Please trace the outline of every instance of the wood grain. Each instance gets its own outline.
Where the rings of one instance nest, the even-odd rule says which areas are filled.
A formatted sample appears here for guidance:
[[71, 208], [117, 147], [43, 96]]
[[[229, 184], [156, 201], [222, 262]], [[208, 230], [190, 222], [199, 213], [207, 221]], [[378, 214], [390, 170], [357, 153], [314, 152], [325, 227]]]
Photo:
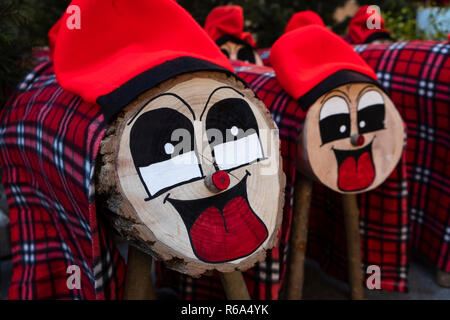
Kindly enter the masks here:
[[[134, 245], [154, 258], [165, 262], [168, 267], [180, 272], [196, 277], [209, 270], [217, 270], [221, 272], [232, 272], [238, 270], [246, 270], [265, 258], [265, 251], [275, 246], [277, 240], [276, 236], [280, 227], [284, 202], [284, 191], [285, 179], [281, 166], [278, 131], [264, 104], [236, 78], [213, 72], [197, 72], [176, 77], [145, 93], [128, 106], [123, 111], [110, 126], [101, 143], [99, 160], [96, 169], [96, 190], [100, 204], [108, 209], [111, 223], [119, 233]], [[207, 188], [202, 179], [175, 187], [149, 201], [145, 201], [148, 195], [139, 178], [132, 159], [129, 145], [130, 137], [130, 128], [136, 120], [135, 115], [162, 108], [170, 108], [192, 119], [192, 113], [177, 99], [167, 94], [154, 100], [151, 99], [167, 92], [176, 93], [190, 105], [197, 119], [191, 121], [196, 129], [205, 130], [204, 118], [200, 122], [200, 116], [204, 109], [210, 93], [220, 87], [232, 87], [218, 90], [212, 95], [205, 113], [217, 102], [229, 98], [242, 98], [248, 103], [256, 119], [260, 132], [260, 137], [265, 159], [230, 171], [230, 188], [237, 185], [249, 173], [246, 183], [247, 188], [248, 202], [252, 210], [267, 228], [268, 236], [258, 248], [249, 254], [236, 260], [217, 263], [211, 263], [200, 260], [193, 251], [189, 233], [178, 211], [164, 199], [170, 193], [170, 199], [192, 200], [211, 197], [217, 194]], [[207, 176], [215, 171], [211, 149], [205, 134], [196, 134], [195, 138], [203, 173]]]
[[295, 188], [294, 209], [291, 234], [290, 239], [289, 262], [288, 262], [286, 298], [289, 300], [300, 300], [302, 297], [304, 277], [304, 262], [307, 245], [308, 225], [309, 212], [312, 194], [312, 181], [298, 173], [297, 174], [298, 176], [296, 180]]
[[[345, 85], [323, 95], [309, 108], [299, 140], [298, 151], [298, 169], [304, 174], [312, 179], [321, 183], [333, 190], [340, 193], [353, 194], [364, 192], [374, 189], [386, 180], [398, 163], [402, 154], [406, 137], [404, 125], [399, 113], [390, 99], [386, 94], [376, 87], [361, 83], [356, 83], [349, 85]], [[368, 185], [360, 189], [349, 191], [341, 189], [338, 185], [339, 171], [339, 164], [333, 149], [349, 151], [354, 151], [368, 146], [371, 143], [370, 151], [375, 173], [373, 181]], [[350, 136], [358, 133], [358, 97], [369, 90], [375, 90], [381, 94], [384, 100], [385, 110], [385, 129], [363, 133], [365, 144], [361, 147], [352, 145]], [[321, 109], [326, 101], [334, 96], [348, 98], [349, 115], [351, 120], [348, 137], [341, 138], [327, 143], [323, 143], [319, 125]], [[355, 168], [360, 164], [357, 158]]]

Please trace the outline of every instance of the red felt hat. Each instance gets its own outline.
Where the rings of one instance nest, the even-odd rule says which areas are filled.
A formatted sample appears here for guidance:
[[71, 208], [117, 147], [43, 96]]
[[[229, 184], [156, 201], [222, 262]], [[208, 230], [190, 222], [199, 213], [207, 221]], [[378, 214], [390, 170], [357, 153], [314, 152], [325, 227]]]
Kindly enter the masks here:
[[[390, 39], [390, 31], [384, 28], [384, 20], [380, 14], [369, 6], [364, 4], [357, 12], [350, 22], [348, 30], [348, 34], [353, 44], [362, 44], [371, 42], [378, 39]], [[369, 29], [368, 24], [369, 22], [369, 27], [372, 22], [377, 21], [379, 22], [379, 28]]]
[[214, 8], [207, 17], [205, 23], [205, 29], [209, 36], [219, 45], [220, 45], [227, 41], [244, 42], [255, 48], [257, 46], [250, 33], [243, 31], [244, 27], [243, 7], [236, 5], [231, 5], [229, 6], [222, 6]]
[[270, 59], [272, 66], [281, 85], [293, 98], [298, 99], [300, 106], [306, 111], [320, 96], [337, 87], [348, 83], [363, 82], [378, 84], [375, 72], [353, 49], [349, 44], [327, 28], [315, 25], [310, 25], [289, 32], [280, 37], [274, 44], [271, 50]]
[[301, 27], [313, 24], [314, 25], [319, 25], [325, 27], [325, 25], [321, 17], [316, 13], [312, 11], [308, 10], [304, 11], [303, 11], [295, 13], [291, 18], [287, 24], [285, 29], [285, 33]]
[[62, 87], [79, 95], [86, 101], [100, 104], [106, 119], [110, 120], [120, 110], [143, 92], [177, 75], [198, 71], [213, 70], [233, 74], [229, 61], [207, 34], [184, 9], [172, 0], [95, 1], [89, 0], [75, 0], [70, 3], [79, 7], [80, 17], [80, 29], [69, 29], [65, 21], [74, 18], [72, 14], [65, 13], [54, 41], [54, 66], [56, 77]]

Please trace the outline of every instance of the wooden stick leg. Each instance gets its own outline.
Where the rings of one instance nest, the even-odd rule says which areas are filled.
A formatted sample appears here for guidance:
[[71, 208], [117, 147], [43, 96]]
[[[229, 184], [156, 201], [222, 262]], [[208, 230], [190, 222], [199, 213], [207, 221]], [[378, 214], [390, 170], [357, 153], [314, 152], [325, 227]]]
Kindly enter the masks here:
[[307, 241], [308, 221], [312, 192], [312, 181], [301, 175], [297, 180], [296, 178], [294, 205], [294, 213], [293, 217], [290, 241], [290, 254], [288, 267], [286, 297], [289, 300], [297, 300], [302, 298], [302, 294], [304, 278], [304, 264]]
[[242, 274], [240, 271], [235, 271], [230, 273], [219, 273], [226, 295], [228, 300], [251, 300]]
[[129, 246], [128, 258], [126, 275], [124, 299], [127, 300], [156, 300], [156, 297], [151, 277], [151, 272], [152, 258], [138, 249], [132, 246]]
[[356, 300], [364, 299], [363, 288], [363, 275], [361, 267], [360, 231], [359, 226], [359, 212], [356, 195], [345, 194], [343, 197], [343, 206], [345, 225], [348, 256], [348, 269], [351, 299]]
[[438, 270], [436, 274], [436, 282], [441, 286], [446, 288], [450, 288], [450, 273], [440, 270]]

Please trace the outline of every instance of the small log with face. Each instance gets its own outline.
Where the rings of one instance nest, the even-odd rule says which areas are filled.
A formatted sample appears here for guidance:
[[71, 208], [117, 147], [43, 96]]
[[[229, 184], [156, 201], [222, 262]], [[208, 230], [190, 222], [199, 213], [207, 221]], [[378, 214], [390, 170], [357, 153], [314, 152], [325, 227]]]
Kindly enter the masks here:
[[265, 250], [274, 246], [277, 232], [280, 225], [283, 205], [284, 176], [280, 165], [279, 140], [275, 125], [263, 104], [236, 79], [214, 72], [199, 72], [176, 77], [147, 92], [127, 107], [112, 125], [101, 147], [103, 163], [99, 172], [97, 190], [107, 196], [106, 202], [109, 209], [116, 213], [112, 221], [120, 233], [145, 251], [166, 262], [172, 269], [195, 276], [213, 268], [222, 272], [246, 269], [264, 257]]
[[261, 58], [254, 48], [247, 43], [243, 41], [235, 40], [230, 36], [228, 40], [216, 41], [222, 51], [229, 59], [233, 60], [237, 60], [258, 65], [264, 65]]
[[227, 5], [216, 7], [209, 13], [205, 21], [205, 31], [215, 42], [217, 44], [228, 59], [235, 60], [239, 60], [245, 62], [259, 65], [263, 65], [262, 60], [256, 51], [256, 44], [251, 34], [244, 31], [244, 19], [243, 8], [238, 5]]
[[337, 87], [323, 95], [311, 106], [306, 117], [303, 131], [300, 138], [298, 153], [300, 160], [299, 169], [335, 191], [342, 193], [356, 193], [368, 191], [380, 185], [391, 173], [400, 159], [403, 148], [405, 137], [403, 122], [398, 112], [389, 97], [376, 85], [365, 83], [352, 83]]

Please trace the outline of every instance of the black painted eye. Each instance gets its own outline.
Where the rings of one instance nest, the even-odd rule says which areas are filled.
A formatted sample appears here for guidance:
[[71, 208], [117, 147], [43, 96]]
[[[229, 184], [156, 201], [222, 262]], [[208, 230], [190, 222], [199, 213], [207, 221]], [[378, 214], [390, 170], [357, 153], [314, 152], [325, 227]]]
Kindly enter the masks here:
[[150, 198], [154, 197], [181, 183], [202, 177], [198, 159], [194, 149], [194, 130], [192, 122], [186, 117], [180, 113], [172, 109], [166, 108], [161, 109], [151, 110], [140, 115], [133, 125], [130, 132], [130, 149], [134, 164], [139, 175]]
[[323, 105], [321, 109], [319, 119], [320, 119], [319, 124], [321, 138], [323, 144], [336, 140], [346, 138], [350, 136], [350, 126], [351, 126], [349, 110], [347, 102], [343, 98], [338, 96], [334, 96], [326, 101]]
[[360, 99], [358, 106], [358, 129], [360, 134], [373, 131], [380, 130], [385, 128], [385, 106], [383, 98], [381, 94], [374, 90], [372, 90], [365, 93]]
[[252, 110], [249, 105], [245, 100], [238, 98], [229, 98], [216, 102], [207, 113], [206, 123], [207, 137], [214, 154], [215, 162], [219, 169], [224, 170], [235, 168], [259, 159], [263, 157], [262, 153], [262, 149], [259, 138], [259, 132], [257, 122]]
[[242, 61], [246, 61], [250, 63], [254, 63], [256, 62], [254, 50], [249, 46], [244, 46], [238, 50], [237, 57], [237, 59]]
[[230, 58], [230, 54], [229, 54], [228, 50], [221, 48], [222, 53], [228, 58]]

